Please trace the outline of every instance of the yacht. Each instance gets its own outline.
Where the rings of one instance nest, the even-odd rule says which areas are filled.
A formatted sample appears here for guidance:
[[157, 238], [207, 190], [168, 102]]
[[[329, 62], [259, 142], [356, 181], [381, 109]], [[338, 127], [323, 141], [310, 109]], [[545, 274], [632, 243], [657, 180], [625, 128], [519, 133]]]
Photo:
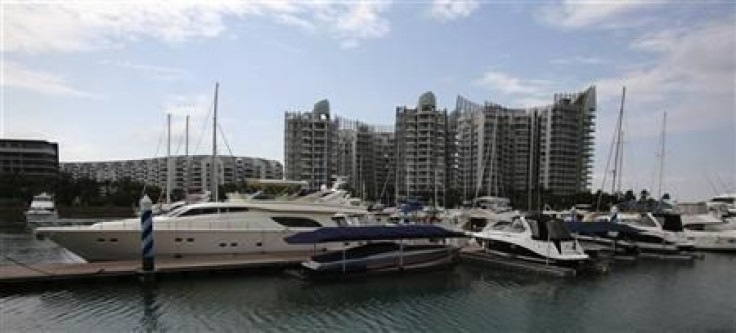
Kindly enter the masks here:
[[448, 267], [456, 263], [459, 250], [456, 246], [439, 243], [441, 239], [452, 238], [465, 238], [466, 234], [448, 230], [442, 227], [429, 225], [402, 225], [398, 226], [368, 226], [353, 228], [322, 228], [309, 232], [305, 232], [286, 238], [285, 241], [292, 244], [312, 244], [334, 242], [358, 241], [364, 244], [321, 254], [316, 254], [302, 264], [302, 273], [306, 276], [315, 278], [320, 277], [362, 274], [372, 274], [414, 271]]
[[583, 248], [578, 242], [568, 231], [563, 221], [539, 214], [524, 216], [520, 215], [515, 217], [510, 221], [501, 221], [480, 232], [472, 233], [472, 237], [481, 245], [486, 252], [506, 257], [573, 268], [579, 267], [589, 260], [589, 256], [585, 253]]
[[[326, 226], [347, 226], [366, 222], [355, 217], [366, 216], [366, 211], [360, 208], [292, 202], [241, 202], [210, 202], [185, 205], [164, 215], [154, 216], [154, 248], [157, 257], [179, 257], [201, 255], [282, 252], [313, 250], [312, 246], [287, 244], [283, 239], [293, 234]], [[130, 260], [141, 257], [141, 223], [139, 219], [125, 219], [125, 220], [102, 222], [87, 226], [43, 227], [35, 230], [37, 237], [50, 239], [88, 261]]]
[[721, 219], [711, 214], [707, 214], [686, 215], [682, 215], [684, 232], [687, 239], [693, 242], [696, 249], [702, 250], [721, 251], [736, 251], [736, 224], [728, 219]]
[[513, 211], [509, 199], [499, 197], [486, 196], [477, 198], [472, 201], [472, 207], [464, 211], [462, 218], [464, 221], [464, 229], [474, 232], [480, 231], [487, 227], [491, 227], [498, 222], [503, 221], [510, 221], [514, 216], [518, 215], [518, 212]]
[[25, 212], [26, 221], [29, 226], [49, 225], [58, 223], [58, 214], [55, 208], [53, 198], [45, 192], [38, 195], [34, 196], [29, 207]]
[[618, 235], [607, 237], [601, 237], [591, 238], [582, 234], [579, 239], [610, 245], [614, 242], [620, 246], [637, 248], [640, 252], [668, 254], [680, 254], [694, 250], [694, 243], [686, 238], [683, 227], [681, 218], [679, 214], [667, 212], [618, 212], [614, 210], [613, 214], [603, 213], [591, 213], [584, 218], [582, 222], [609, 222], [625, 224], [639, 231], [635, 234], [629, 234], [622, 240]]

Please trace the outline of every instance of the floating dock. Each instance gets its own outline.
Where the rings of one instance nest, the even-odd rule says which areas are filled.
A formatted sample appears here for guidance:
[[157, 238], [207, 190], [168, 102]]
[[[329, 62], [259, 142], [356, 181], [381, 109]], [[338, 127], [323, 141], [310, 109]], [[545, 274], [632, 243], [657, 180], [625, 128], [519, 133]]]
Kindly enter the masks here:
[[467, 247], [461, 250], [460, 255], [461, 260], [463, 261], [487, 265], [491, 265], [514, 271], [543, 274], [558, 277], [574, 277], [578, 274], [575, 269], [525, 261], [517, 260], [487, 253], [478, 247]]
[[[17, 285], [64, 281], [69, 282], [74, 282], [118, 278], [136, 278], [143, 275], [140, 259], [129, 261], [116, 261], [84, 263], [47, 264], [0, 266], [0, 285]], [[295, 267], [312, 255], [312, 251], [306, 252], [273, 253], [265, 254], [242, 254], [199, 256], [179, 258], [156, 258], [155, 276], [160, 276], [182, 274], [193, 272], [214, 272], [244, 270], [278, 270]]]

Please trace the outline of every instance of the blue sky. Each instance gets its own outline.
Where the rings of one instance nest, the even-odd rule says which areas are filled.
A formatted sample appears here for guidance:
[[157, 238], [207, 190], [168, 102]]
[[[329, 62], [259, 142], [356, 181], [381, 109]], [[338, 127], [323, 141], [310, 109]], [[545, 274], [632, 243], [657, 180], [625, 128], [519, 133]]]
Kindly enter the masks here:
[[[143, 158], [156, 155], [167, 112], [174, 113], [174, 151], [184, 152], [179, 145], [185, 114], [192, 114], [191, 149], [204, 154], [211, 148], [204, 121], [210, 107], [214, 82], [220, 81], [220, 120], [233, 154], [283, 159], [283, 111], [309, 109], [318, 99], [329, 98], [334, 114], [377, 124], [393, 124], [396, 105], [414, 105], [422, 91], [435, 91], [440, 105], [452, 110], [458, 93], [478, 102], [491, 101], [514, 107], [550, 104], [554, 92], [579, 91], [596, 84], [598, 95], [594, 189], [600, 187], [623, 84], [627, 86], [624, 187], [653, 189], [662, 112], [668, 111], [667, 151], [664, 189], [680, 200], [698, 200], [736, 187], [736, 26], [734, 2], [563, 2], [511, 2], [443, 1], [409, 2], [231, 2], [227, 1], [153, 2], [102, 2], [2, 3], [2, 137], [39, 138], [60, 142], [61, 161]], [[221, 144], [223, 154], [231, 153]]]

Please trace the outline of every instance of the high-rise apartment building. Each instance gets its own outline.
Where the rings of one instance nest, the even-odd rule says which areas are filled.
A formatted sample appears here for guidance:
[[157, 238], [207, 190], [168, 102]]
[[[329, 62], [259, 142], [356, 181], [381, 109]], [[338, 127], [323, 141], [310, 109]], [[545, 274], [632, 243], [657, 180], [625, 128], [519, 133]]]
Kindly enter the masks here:
[[545, 190], [557, 195], [573, 194], [589, 189], [591, 175], [594, 122], [596, 106], [595, 88], [591, 87], [584, 92], [571, 94], [555, 94], [552, 105], [530, 108], [509, 108], [488, 102], [482, 105], [471, 102], [462, 97], [458, 97], [457, 107], [453, 115], [455, 130], [454, 149], [457, 153], [455, 159], [456, 166], [455, 177], [457, 188], [465, 200], [481, 195], [492, 195], [507, 196], [514, 192], [533, 190]]
[[323, 185], [330, 185], [337, 174], [338, 140], [338, 121], [331, 118], [329, 102], [324, 99], [315, 104], [312, 112], [285, 112], [285, 139], [284, 143], [285, 161], [285, 177], [290, 180], [303, 180], [308, 182], [310, 188], [316, 189]]
[[444, 202], [445, 197], [448, 154], [448, 117], [446, 109], [437, 109], [436, 98], [432, 92], [426, 92], [420, 96], [416, 109], [403, 106], [396, 108], [395, 136], [396, 144], [396, 172], [395, 189], [397, 198], [421, 198], [439, 203]]
[[591, 176], [596, 95], [595, 87], [582, 92], [567, 94], [555, 94], [551, 105], [528, 108], [511, 108], [492, 103], [479, 104], [458, 96], [456, 110], [448, 114], [447, 109], [438, 109], [434, 93], [422, 93], [415, 108], [401, 106], [396, 108], [394, 129], [330, 116], [328, 101], [317, 102], [312, 112], [286, 112], [285, 153], [286, 175], [288, 179], [309, 181], [312, 188], [331, 184], [336, 177], [346, 176], [355, 196], [391, 203], [414, 198], [445, 205], [449, 196], [458, 199], [469, 200], [482, 195], [507, 196], [530, 192], [568, 195], [588, 190]]

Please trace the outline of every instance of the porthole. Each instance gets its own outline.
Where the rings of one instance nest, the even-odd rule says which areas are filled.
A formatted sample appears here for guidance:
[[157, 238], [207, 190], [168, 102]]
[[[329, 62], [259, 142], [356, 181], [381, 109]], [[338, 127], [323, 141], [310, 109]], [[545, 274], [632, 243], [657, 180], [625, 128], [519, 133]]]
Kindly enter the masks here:
[[234, 247], [238, 246], [238, 243], [234, 242], [233, 242], [229, 244], [231, 245], [230, 246]]
[[257, 242], [256, 245], [258, 247], [262, 247], [262, 242]]
[[97, 238], [97, 242], [105, 242], [105, 239], [103, 238]]
[[228, 244], [224, 243], [219, 243], [220, 248], [221, 247], [224, 247]]
[[175, 238], [175, 242], [182, 242], [183, 239], [181, 238]]
[[110, 242], [118, 242], [118, 239], [116, 238], [112, 238], [111, 237]]
[[194, 238], [187, 238], [187, 242], [194, 242]]

